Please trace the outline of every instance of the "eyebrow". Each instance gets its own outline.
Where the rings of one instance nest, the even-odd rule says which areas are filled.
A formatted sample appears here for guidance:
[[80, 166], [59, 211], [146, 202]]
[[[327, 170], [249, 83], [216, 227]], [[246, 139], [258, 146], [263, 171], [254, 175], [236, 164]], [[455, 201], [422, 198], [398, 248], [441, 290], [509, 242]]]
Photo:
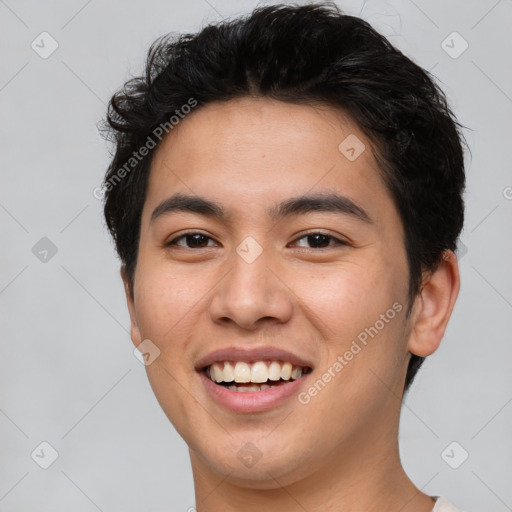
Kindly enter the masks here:
[[[332, 212], [350, 216], [369, 224], [373, 223], [372, 219], [364, 209], [349, 198], [335, 193], [325, 193], [312, 195], [303, 195], [290, 198], [268, 209], [266, 214], [275, 222], [291, 216], [302, 215], [313, 212]], [[150, 224], [162, 216], [180, 212], [187, 212], [197, 214], [227, 222], [232, 218], [220, 203], [198, 196], [194, 196], [177, 193], [161, 202], [153, 211], [151, 215]]]

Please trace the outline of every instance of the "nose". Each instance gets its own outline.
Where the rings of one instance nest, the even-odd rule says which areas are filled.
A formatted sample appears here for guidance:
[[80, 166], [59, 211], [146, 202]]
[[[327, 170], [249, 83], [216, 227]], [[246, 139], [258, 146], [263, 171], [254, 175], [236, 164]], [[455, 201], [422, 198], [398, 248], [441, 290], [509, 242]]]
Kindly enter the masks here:
[[293, 309], [293, 294], [286, 282], [286, 276], [280, 273], [276, 265], [269, 266], [270, 261], [264, 249], [254, 261], [244, 257], [243, 253], [234, 251], [228, 263], [231, 269], [215, 289], [215, 294], [210, 303], [210, 314], [212, 321], [218, 324], [227, 324], [231, 322], [246, 330], [256, 330], [266, 325], [286, 323], [291, 317]]

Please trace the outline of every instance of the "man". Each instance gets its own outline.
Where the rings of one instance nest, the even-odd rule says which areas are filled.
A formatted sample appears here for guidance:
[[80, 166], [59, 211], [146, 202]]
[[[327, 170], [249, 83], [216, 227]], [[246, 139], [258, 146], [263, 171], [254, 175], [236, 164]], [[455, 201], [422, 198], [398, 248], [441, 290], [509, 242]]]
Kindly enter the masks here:
[[111, 100], [107, 123], [117, 145], [104, 182], [106, 220], [120, 257], [131, 323], [131, 340], [144, 354], [149, 381], [166, 415], [189, 446], [198, 511], [358, 511], [445, 512], [457, 510], [448, 500], [421, 493], [405, 473], [399, 459], [398, 432], [401, 401], [423, 359], [439, 348], [461, 284], [455, 251], [464, 216], [463, 193], [465, 185], [462, 138], [444, 96], [431, 78], [362, 20], [342, 14], [333, 3], [298, 6], [275, 5], [256, 9], [250, 16], [206, 27], [199, 34], [159, 38], [149, 51], [146, 76], [130, 80]]

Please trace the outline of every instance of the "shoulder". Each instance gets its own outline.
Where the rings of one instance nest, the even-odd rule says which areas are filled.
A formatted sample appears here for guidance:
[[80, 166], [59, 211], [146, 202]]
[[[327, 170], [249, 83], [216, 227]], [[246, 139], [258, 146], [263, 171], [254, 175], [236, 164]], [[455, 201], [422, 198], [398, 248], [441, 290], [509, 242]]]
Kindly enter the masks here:
[[444, 497], [440, 497], [432, 496], [432, 497], [436, 502], [432, 512], [462, 512]]

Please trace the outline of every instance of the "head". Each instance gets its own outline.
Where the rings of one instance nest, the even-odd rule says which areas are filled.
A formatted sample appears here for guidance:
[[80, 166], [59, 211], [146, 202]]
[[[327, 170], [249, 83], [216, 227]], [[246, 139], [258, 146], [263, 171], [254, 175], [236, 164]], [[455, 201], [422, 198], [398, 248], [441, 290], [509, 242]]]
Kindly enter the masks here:
[[[145, 76], [134, 78], [111, 98], [107, 120], [115, 150], [104, 183], [105, 217], [121, 260], [134, 344], [149, 338], [161, 354], [147, 369], [150, 382], [165, 412], [199, 459], [215, 468], [232, 468], [234, 454], [249, 441], [266, 455], [261, 471], [273, 469], [283, 475], [315, 467], [308, 447], [314, 443], [325, 460], [333, 450], [327, 439], [339, 446], [378, 435], [367, 427], [391, 411], [388, 428], [396, 426], [401, 399], [426, 356], [437, 350], [458, 293], [459, 281], [455, 252], [464, 217], [463, 192], [465, 185], [462, 140], [458, 124], [434, 79], [360, 19], [342, 14], [334, 4], [259, 7], [250, 16], [209, 26], [197, 34], [160, 37], [149, 50]], [[236, 346], [280, 348], [301, 358], [310, 387], [297, 388], [297, 400], [274, 407], [236, 415], [210, 399], [200, 375], [213, 350]], [[272, 436], [264, 436], [286, 411], [295, 415]], [[272, 450], [276, 445], [289, 469], [283, 469]], [[256, 475], [254, 468], [240, 467], [240, 478]], [[358, 410], [358, 419], [346, 418], [348, 409]], [[291, 467], [285, 454], [297, 454]], [[300, 439], [305, 449], [295, 450]]]

